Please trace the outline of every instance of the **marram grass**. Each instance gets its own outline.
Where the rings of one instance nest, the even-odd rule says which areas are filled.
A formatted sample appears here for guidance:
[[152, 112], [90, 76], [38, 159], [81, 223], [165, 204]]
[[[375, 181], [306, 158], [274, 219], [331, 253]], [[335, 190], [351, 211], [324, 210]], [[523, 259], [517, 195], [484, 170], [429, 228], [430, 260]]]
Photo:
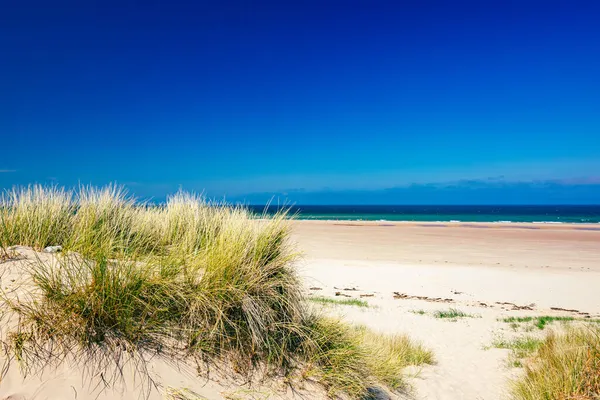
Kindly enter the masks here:
[[9, 191], [5, 191], [0, 198], [0, 243], [4, 249], [11, 245], [24, 244], [38, 248], [43, 248], [51, 244], [62, 243], [72, 234], [72, 223], [76, 205], [73, 192], [61, 188], [36, 185], [24, 188], [15, 188]]
[[18, 322], [3, 338], [6, 350], [23, 366], [41, 364], [73, 355], [104, 353], [117, 362], [124, 351], [128, 354], [156, 353], [193, 359], [200, 363], [226, 361], [239, 373], [250, 374], [259, 369], [266, 373], [310, 375], [317, 378], [333, 394], [344, 393], [353, 398], [364, 397], [373, 385], [384, 385], [393, 389], [403, 388], [402, 369], [407, 365], [433, 362], [431, 354], [405, 337], [388, 337], [311, 314], [302, 295], [299, 279], [293, 266], [298, 254], [289, 240], [290, 224], [285, 212], [258, 220], [243, 208], [209, 203], [199, 196], [181, 192], [169, 197], [165, 205], [155, 208], [137, 202], [120, 187], [110, 186], [104, 188], [84, 187], [71, 191], [56, 187], [31, 186], [4, 193], [0, 207], [0, 245], [4, 255], [11, 245], [27, 245], [39, 250], [50, 245], [61, 245], [64, 251], [52, 262], [43, 257], [23, 266], [34, 282], [30, 292], [17, 298], [4, 292], [0, 299]]
[[525, 366], [525, 375], [513, 383], [512, 396], [514, 400], [595, 400], [600, 399], [600, 328], [593, 326], [587, 326], [578, 328], [571, 328], [562, 334], [551, 333], [539, 347], [533, 358]]
[[409, 388], [403, 377], [402, 371], [409, 365], [416, 365], [433, 364], [435, 361], [433, 353], [404, 335], [387, 335], [374, 332], [363, 326], [349, 326], [335, 319], [329, 318], [314, 318], [311, 322], [311, 331], [312, 339], [319, 349], [312, 356], [310, 365], [314, 367], [308, 370], [308, 374], [314, 374], [327, 385], [330, 395], [334, 396], [343, 392], [354, 398], [363, 398], [368, 392], [368, 388], [381, 384], [393, 390], [405, 390]]

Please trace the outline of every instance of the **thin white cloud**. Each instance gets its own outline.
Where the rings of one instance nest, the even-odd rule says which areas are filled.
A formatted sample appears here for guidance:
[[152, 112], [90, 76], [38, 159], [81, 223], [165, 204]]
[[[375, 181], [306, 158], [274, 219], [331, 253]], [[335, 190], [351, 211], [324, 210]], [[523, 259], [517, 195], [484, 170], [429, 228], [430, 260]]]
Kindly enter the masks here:
[[16, 170], [10, 169], [0, 169], [0, 173], [11, 173], [16, 172]]
[[301, 174], [297, 173], [282, 174], [276, 172], [245, 178], [234, 178], [195, 180], [184, 181], [179, 184], [162, 182], [146, 183], [132, 181], [124, 183], [139, 195], [155, 195], [175, 192], [180, 188], [189, 191], [203, 193], [209, 197], [230, 197], [241, 196], [253, 193], [290, 193], [300, 190], [307, 192], [338, 191], [371, 191], [409, 188], [415, 185], [429, 185], [433, 187], [463, 186], [468, 184], [483, 186], [499, 186], [515, 184], [554, 183], [565, 184], [593, 184], [600, 183], [600, 176], [594, 171], [600, 171], [600, 160], [581, 160], [559, 159], [548, 161], [531, 161], [504, 163], [485, 163], [456, 167], [439, 166], [431, 167], [415, 167], [398, 170], [371, 172], [330, 172]]
[[238, 195], [259, 192], [288, 192], [294, 188], [302, 188], [306, 191], [384, 190], [394, 187], [408, 187], [415, 184], [422, 185], [445, 185], [456, 184], [467, 181], [495, 183], [513, 183], [582, 180], [591, 181], [596, 175], [587, 177], [585, 171], [600, 171], [600, 160], [552, 160], [503, 163], [486, 163], [457, 167], [438, 166], [434, 167], [416, 167], [393, 171], [338, 173], [283, 174], [268, 174], [247, 178], [194, 181], [185, 182], [183, 188], [189, 190], [204, 191], [209, 195], [225, 193], [229, 195]]

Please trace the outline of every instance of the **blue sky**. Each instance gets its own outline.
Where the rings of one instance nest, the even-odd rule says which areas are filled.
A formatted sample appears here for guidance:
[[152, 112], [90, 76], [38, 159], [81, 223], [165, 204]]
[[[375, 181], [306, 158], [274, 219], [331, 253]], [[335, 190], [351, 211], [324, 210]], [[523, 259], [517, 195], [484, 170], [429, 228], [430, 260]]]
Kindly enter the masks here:
[[273, 196], [296, 203], [445, 204], [600, 203], [600, 3], [596, 1], [352, 1], [246, 1], [60, 2], [23, 1], [4, 5], [0, 18], [0, 136], [0, 188], [37, 182], [64, 185], [122, 183], [138, 196], [159, 199], [181, 187], [219, 198], [262, 204]]

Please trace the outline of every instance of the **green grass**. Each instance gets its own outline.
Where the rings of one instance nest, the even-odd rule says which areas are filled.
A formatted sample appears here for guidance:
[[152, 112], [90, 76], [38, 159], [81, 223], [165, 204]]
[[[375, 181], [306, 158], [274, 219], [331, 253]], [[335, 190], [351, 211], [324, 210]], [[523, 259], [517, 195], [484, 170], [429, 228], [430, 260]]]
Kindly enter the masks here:
[[325, 304], [342, 305], [354, 306], [368, 308], [369, 306], [368, 302], [363, 300], [351, 298], [338, 299], [321, 296], [312, 296], [307, 298], [309, 301], [321, 304]]
[[409, 312], [414, 314], [421, 315], [425, 315], [426, 313], [427, 312], [421, 309], [419, 310], [409, 310]]
[[507, 340], [499, 337], [492, 342], [492, 347], [512, 350], [508, 359], [508, 366], [518, 368], [523, 367], [523, 359], [529, 357], [539, 348], [542, 343], [542, 340], [531, 336], [525, 336]]
[[570, 329], [566, 333], [559, 335], [552, 333], [539, 345], [534, 357], [525, 363], [525, 375], [513, 382], [512, 389], [512, 399], [517, 400], [565, 400], [569, 399], [586, 400], [600, 399], [600, 327], [587, 327], [586, 328]]
[[538, 317], [536, 322], [535, 325], [540, 330], [544, 329], [547, 324], [556, 321], [560, 321], [565, 322], [572, 321], [576, 318], [570, 317], [560, 317], [545, 316], [541, 317]]
[[542, 342], [542, 340], [531, 336], [526, 336], [520, 337], [510, 340], [502, 339], [496, 339], [491, 345], [496, 348], [507, 349], [511, 350], [514, 357], [518, 359], [524, 358], [529, 356], [538, 349]]
[[557, 321], [566, 322], [577, 321], [581, 321], [591, 323], [600, 323], [600, 319], [590, 319], [560, 316], [530, 316], [526, 317], [511, 317], [503, 318], [502, 321], [508, 323], [514, 324], [518, 323], [522, 323], [533, 322], [533, 325], [539, 329], [542, 330], [550, 323]]
[[503, 318], [502, 321], [508, 323], [516, 323], [529, 322], [533, 321], [536, 317], [506, 317], [508, 318]]
[[433, 315], [435, 318], [446, 319], [469, 318], [474, 318], [475, 316], [476, 315], [468, 314], [460, 310], [453, 308], [451, 308], [447, 310], [440, 310], [436, 311]]
[[[7, 312], [0, 323], [8, 327], [7, 317], [18, 324], [4, 333], [2, 339], [9, 364], [14, 357], [23, 368], [33, 368], [74, 356], [78, 359], [106, 354], [105, 361], [124, 362], [124, 354], [139, 355], [137, 364], [143, 372], [143, 354], [156, 353], [178, 359], [184, 356], [201, 364], [227, 362], [239, 373], [249, 376], [256, 371], [289, 375], [308, 371], [333, 393], [344, 393], [352, 398], [363, 398], [375, 384], [399, 389], [403, 385], [402, 370], [406, 365], [432, 362], [432, 354], [405, 337], [388, 337], [311, 314], [307, 306], [294, 265], [299, 255], [289, 239], [290, 225], [285, 212], [257, 219], [244, 208], [208, 203], [201, 197], [181, 192], [169, 197], [165, 205], [156, 208], [139, 204], [122, 189], [113, 185], [104, 188], [82, 187], [76, 192], [54, 187], [31, 186], [6, 192], [0, 202], [0, 249], [15, 245], [31, 246], [38, 250], [50, 245], [60, 245], [64, 250], [52, 260], [42, 257], [20, 265], [32, 279], [33, 285], [18, 297], [2, 292], [0, 301]], [[343, 304], [366, 306], [365, 301], [342, 299]]]

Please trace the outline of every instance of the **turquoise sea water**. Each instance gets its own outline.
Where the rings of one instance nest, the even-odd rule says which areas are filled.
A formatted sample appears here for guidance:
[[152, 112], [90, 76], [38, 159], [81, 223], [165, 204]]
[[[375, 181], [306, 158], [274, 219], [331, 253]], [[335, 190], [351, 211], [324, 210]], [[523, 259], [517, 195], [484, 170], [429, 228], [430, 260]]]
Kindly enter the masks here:
[[[312, 205], [308, 206], [292, 206], [290, 211], [299, 219], [318, 220], [354, 220], [377, 221], [399, 221], [448, 222], [452, 221], [463, 222], [525, 222], [548, 223], [600, 223], [600, 205], [594, 206], [456, 206], [408, 206], [404, 205], [394, 206], [370, 206], [366, 205], [354, 206], [345, 205], [333, 206], [323, 206]], [[265, 210], [265, 206], [249, 206], [253, 211], [260, 213]], [[267, 212], [271, 213], [277, 210], [276, 206], [267, 207]]]

